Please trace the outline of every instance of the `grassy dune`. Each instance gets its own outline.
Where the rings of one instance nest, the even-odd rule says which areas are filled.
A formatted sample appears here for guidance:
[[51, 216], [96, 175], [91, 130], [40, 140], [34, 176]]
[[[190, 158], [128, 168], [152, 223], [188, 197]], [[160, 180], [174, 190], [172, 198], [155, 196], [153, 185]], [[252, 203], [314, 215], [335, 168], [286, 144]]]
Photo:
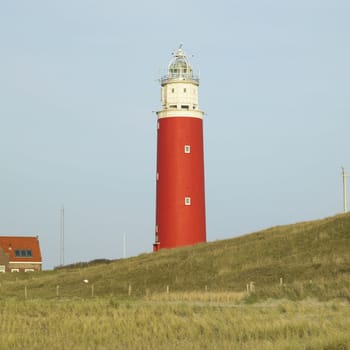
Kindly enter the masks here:
[[154, 254], [143, 254], [137, 257], [113, 261], [98, 261], [79, 264], [41, 273], [11, 274], [0, 274], [0, 349], [235, 349], [350, 349], [350, 215], [339, 215], [321, 220], [277, 227], [237, 238], [203, 244], [192, 247], [160, 251]]
[[1, 349], [167, 349], [318, 349], [347, 349], [350, 345], [350, 328], [349, 305], [340, 301], [321, 303], [312, 301], [298, 302], [283, 301], [272, 304], [267, 303], [244, 307], [231, 304], [207, 304], [149, 302], [141, 300], [130, 303], [108, 298], [98, 299], [87, 300], [41, 301], [37, 300], [24, 302], [4, 301], [0, 303], [1, 313], [4, 321], [0, 322]]
[[[134, 298], [148, 294], [165, 292], [167, 285], [171, 292], [218, 291], [245, 292], [249, 282], [254, 282], [255, 292], [250, 297], [252, 301], [267, 298], [286, 298], [297, 300], [307, 297], [313, 297], [323, 300], [335, 298], [350, 298], [350, 215], [340, 215], [321, 220], [277, 227], [237, 238], [213, 242], [190, 247], [161, 251], [154, 254], [145, 254], [131, 258], [108, 262], [81, 264], [52, 271], [45, 271], [41, 273], [0, 275], [0, 298], [16, 297], [23, 298], [25, 285], [30, 298], [55, 298], [57, 285], [61, 297], [89, 297], [92, 293], [91, 288], [93, 283], [95, 296], [103, 297], [108, 296], [128, 297], [130, 285]], [[83, 283], [84, 278], [90, 280], [88, 285]]]

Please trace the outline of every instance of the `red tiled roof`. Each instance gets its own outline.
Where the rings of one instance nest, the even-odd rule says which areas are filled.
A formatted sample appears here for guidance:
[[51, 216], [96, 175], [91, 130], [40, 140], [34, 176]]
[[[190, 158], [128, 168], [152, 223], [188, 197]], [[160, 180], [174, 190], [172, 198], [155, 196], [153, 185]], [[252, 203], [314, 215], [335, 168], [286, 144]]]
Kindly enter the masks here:
[[[14, 236], [0, 236], [0, 247], [4, 252], [9, 254], [9, 261], [18, 262], [42, 262], [42, 260], [39, 243], [38, 237]], [[15, 250], [32, 250], [32, 257], [15, 257]]]

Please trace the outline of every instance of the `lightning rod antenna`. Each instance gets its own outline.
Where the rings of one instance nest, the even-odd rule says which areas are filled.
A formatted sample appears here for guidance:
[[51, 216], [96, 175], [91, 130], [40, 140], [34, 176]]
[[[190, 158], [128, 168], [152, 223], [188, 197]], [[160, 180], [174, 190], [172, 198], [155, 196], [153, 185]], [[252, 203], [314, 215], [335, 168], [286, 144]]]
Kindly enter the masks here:
[[64, 206], [63, 204], [61, 208], [60, 225], [60, 265], [63, 266], [64, 264]]

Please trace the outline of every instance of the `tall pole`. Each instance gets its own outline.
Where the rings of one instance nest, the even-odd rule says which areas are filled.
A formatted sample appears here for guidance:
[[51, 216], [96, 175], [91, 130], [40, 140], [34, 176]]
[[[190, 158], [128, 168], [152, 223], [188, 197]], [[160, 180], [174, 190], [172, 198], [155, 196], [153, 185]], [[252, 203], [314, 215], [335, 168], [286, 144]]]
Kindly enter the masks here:
[[60, 225], [60, 265], [63, 266], [64, 264], [64, 207], [63, 204], [61, 208]]
[[123, 257], [125, 260], [126, 256], [126, 243], [127, 245], [126, 238], [126, 233], [124, 233], [123, 236]]
[[345, 170], [343, 166], [342, 168], [343, 185], [343, 201], [344, 213], [348, 212], [347, 211], [347, 190], [346, 181], [347, 173], [346, 175]]

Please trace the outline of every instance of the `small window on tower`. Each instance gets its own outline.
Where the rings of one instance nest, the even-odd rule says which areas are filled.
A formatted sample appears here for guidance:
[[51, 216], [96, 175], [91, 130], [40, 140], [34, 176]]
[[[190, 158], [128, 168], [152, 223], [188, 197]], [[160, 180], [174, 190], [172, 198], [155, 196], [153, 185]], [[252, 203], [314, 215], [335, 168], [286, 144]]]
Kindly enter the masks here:
[[173, 89], [172, 87], [171, 92], [174, 93], [175, 89], [174, 91], [174, 87]]
[[183, 89], [184, 93], [186, 93], [186, 88]]
[[190, 206], [191, 204], [191, 197], [185, 197], [185, 204], [186, 206]]
[[184, 153], [190, 154], [189, 153], [191, 152], [191, 148], [190, 145], [185, 145], [184, 148]]

